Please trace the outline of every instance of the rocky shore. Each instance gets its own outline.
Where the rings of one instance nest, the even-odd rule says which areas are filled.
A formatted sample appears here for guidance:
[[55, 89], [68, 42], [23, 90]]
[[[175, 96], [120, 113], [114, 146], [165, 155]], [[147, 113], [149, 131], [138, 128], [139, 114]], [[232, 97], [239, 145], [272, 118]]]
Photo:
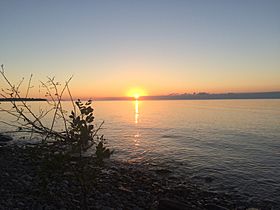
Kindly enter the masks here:
[[[146, 209], [170, 210], [196, 209], [220, 210], [231, 209], [249, 209], [250, 206], [234, 199], [228, 195], [206, 191], [200, 188], [188, 180], [179, 179], [171, 175], [167, 169], [153, 169], [137, 164], [131, 164], [109, 160], [102, 167], [96, 168], [97, 173], [91, 178], [95, 180], [88, 191], [87, 200], [88, 209], [112, 210], [131, 209], [135, 210]], [[42, 164], [42, 159], [30, 156], [30, 149], [23, 147], [2, 145], [0, 148], [0, 166], [1, 170], [0, 175], [0, 209], [28, 209], [39, 210], [62, 209], [83, 209], [81, 202], [81, 188], [71, 171], [62, 171], [58, 173], [51, 174], [42, 181], [42, 174], [40, 174], [40, 168]]]

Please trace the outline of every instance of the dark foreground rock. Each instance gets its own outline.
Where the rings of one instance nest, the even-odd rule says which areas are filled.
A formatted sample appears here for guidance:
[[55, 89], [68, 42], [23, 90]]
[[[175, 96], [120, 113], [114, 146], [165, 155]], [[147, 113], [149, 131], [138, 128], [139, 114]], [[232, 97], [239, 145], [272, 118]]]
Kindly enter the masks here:
[[[248, 205], [235, 200], [227, 195], [215, 193], [200, 189], [199, 187], [187, 180], [171, 179], [163, 173], [162, 175], [144, 166], [113, 161], [109, 161], [103, 167], [95, 168], [98, 172], [90, 177], [93, 181], [88, 190], [87, 201], [88, 209], [113, 210], [127, 210], [131, 209], [135, 210], [148, 209], [171, 210], [198, 209], [215, 209], [219, 210], [232, 209], [248, 209]], [[81, 187], [71, 170], [46, 175], [41, 173], [43, 161], [35, 156], [30, 154], [30, 150], [17, 147], [0, 147], [0, 209], [29, 209], [40, 210], [63, 209], [85, 209], [83, 202], [83, 196], [81, 192]], [[261, 209], [270, 209], [270, 206], [265, 206]]]
[[1, 134], [0, 132], [0, 146], [3, 146], [7, 144], [7, 142], [9, 142], [13, 140], [13, 138], [7, 135]]

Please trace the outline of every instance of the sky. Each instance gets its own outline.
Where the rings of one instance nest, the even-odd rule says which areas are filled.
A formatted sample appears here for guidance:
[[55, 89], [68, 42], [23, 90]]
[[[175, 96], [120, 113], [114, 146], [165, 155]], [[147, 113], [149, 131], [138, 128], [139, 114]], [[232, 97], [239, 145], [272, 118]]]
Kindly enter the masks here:
[[44, 1], [0, 0], [0, 63], [5, 65], [6, 75], [15, 83], [23, 77], [27, 78], [32, 73], [34, 77], [33, 82], [37, 85], [39, 80], [45, 80], [47, 76], [51, 77], [55, 76], [57, 80], [63, 82], [73, 75], [70, 87], [75, 97], [92, 97], [127, 96], [139, 92], [143, 95], [162, 95], [176, 93], [209, 92], [209, 93], [238, 92], [280, 91], [280, 0], [274, 0], [167, 0], [107, 0], [91, 1], [52, 0]]

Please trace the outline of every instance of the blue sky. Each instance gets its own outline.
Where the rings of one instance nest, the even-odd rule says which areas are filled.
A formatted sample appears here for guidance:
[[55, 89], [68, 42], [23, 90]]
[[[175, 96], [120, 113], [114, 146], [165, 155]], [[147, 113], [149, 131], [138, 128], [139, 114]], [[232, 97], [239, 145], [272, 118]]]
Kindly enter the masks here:
[[235, 1], [223, 0], [204, 1], [200, 0], [190, 1], [143, 0], [117, 1], [19, 1], [8, 0], [0, 2], [0, 48], [0, 62], [5, 64], [9, 76], [14, 80], [33, 73], [38, 80], [48, 76], [55, 76], [60, 80], [64, 80], [74, 74], [73, 86], [75, 95], [92, 96], [123, 96], [131, 88], [143, 88], [149, 95], [154, 95], [175, 92], [191, 92], [195, 91], [218, 92], [228, 92], [265, 91], [280, 90], [280, 1], [250, 0]]

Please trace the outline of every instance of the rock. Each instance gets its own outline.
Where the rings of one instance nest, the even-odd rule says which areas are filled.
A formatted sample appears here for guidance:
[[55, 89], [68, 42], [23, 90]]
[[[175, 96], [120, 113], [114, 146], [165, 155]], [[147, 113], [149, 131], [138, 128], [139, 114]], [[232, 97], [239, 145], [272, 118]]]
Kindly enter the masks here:
[[102, 206], [101, 210], [115, 210], [113, 208], [106, 206]]
[[170, 209], [175, 210], [188, 210], [189, 208], [188, 206], [181, 202], [173, 200], [167, 199], [163, 199], [159, 200], [158, 210], [172, 210]]
[[260, 210], [257, 208], [248, 208], [245, 210]]
[[172, 173], [172, 171], [168, 169], [157, 169], [153, 171], [156, 171], [154, 172], [160, 175], [164, 175]]
[[122, 186], [121, 185], [118, 189], [122, 191], [131, 193], [132, 191], [131, 190], [126, 188]]
[[[55, 206], [51, 205], [46, 205], [42, 208], [45, 210], [51, 210], [55, 209]], [[62, 210], [64, 208], [59, 209]]]
[[214, 179], [213, 177], [205, 177], [205, 182], [208, 183], [212, 182]]
[[35, 203], [33, 204], [31, 209], [36, 210], [42, 210], [43, 208], [41, 204], [39, 203]]
[[133, 210], [144, 210], [144, 209], [137, 206], [133, 207]]
[[105, 193], [106, 198], [107, 197], [111, 197], [111, 194], [109, 193]]
[[0, 142], [8, 142], [12, 140], [13, 140], [13, 138], [7, 135], [0, 134]]
[[175, 175], [172, 175], [168, 177], [168, 180], [177, 181], [181, 180], [180, 179], [179, 177]]
[[26, 206], [25, 205], [23, 202], [19, 202], [16, 204], [22, 207]]
[[214, 204], [206, 204], [205, 207], [207, 210], [228, 210], [230, 209]]

